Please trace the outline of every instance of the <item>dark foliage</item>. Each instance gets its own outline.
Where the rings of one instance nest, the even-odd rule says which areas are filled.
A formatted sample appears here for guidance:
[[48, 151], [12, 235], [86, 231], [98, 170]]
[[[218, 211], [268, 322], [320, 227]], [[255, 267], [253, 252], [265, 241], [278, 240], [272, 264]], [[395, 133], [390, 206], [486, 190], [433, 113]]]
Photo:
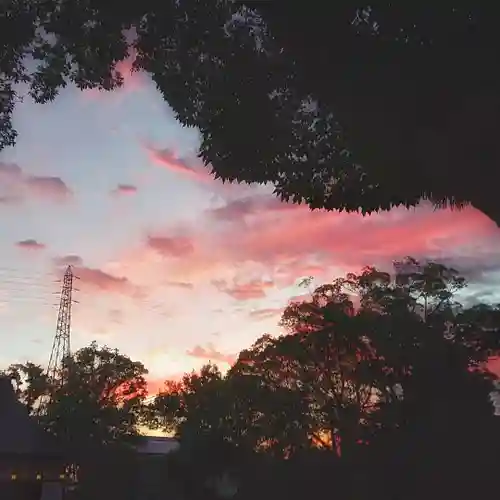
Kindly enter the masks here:
[[137, 427], [141, 414], [143, 400], [146, 394], [146, 383], [144, 376], [147, 372], [143, 365], [114, 350], [93, 343], [77, 351], [65, 360], [64, 383], [49, 380], [40, 367], [31, 363], [12, 365], [6, 372], [16, 383], [17, 398], [31, 411], [39, 402], [39, 396], [50, 394], [50, 400], [45, 413], [38, 415], [40, 422], [55, 438], [69, 466], [68, 473], [77, 477], [78, 485], [69, 495], [69, 500], [135, 500], [137, 493], [138, 466], [136, 453], [132, 446], [138, 434]]
[[0, 148], [13, 144], [16, 136], [10, 120], [17, 100], [27, 93], [40, 103], [52, 100], [69, 81], [81, 88], [114, 89], [124, 81], [115, 64], [134, 53], [136, 70], [147, 70], [183, 125], [198, 127], [202, 135], [201, 156], [217, 177], [227, 181], [272, 183], [281, 198], [319, 208], [369, 212], [399, 205], [413, 206], [426, 197], [439, 206], [472, 204], [500, 223], [495, 183], [489, 181], [498, 169], [500, 154], [496, 133], [500, 123], [499, 71], [493, 61], [498, 59], [499, 36], [493, 6], [469, 1], [454, 4], [425, 1], [397, 5], [393, 2], [366, 3], [349, 1], [305, 3], [207, 0], [149, 0], [119, 5], [109, 1], [39, 1], [7, 0], [0, 7], [0, 85], [2, 100], [0, 111]]
[[[491, 6], [485, 2], [438, 3], [429, 1], [397, 3], [391, 2], [354, 2], [346, 0], [331, 6], [318, 1], [306, 4], [294, 3], [249, 1], [236, 2], [257, 10], [263, 17], [277, 44], [282, 47], [296, 68], [296, 86], [306, 95], [310, 95], [339, 122], [354, 163], [363, 166], [362, 171], [378, 188], [360, 193], [361, 183], [356, 183], [358, 201], [390, 203], [411, 202], [423, 195], [440, 204], [470, 202], [499, 222], [500, 210], [493, 187], [486, 184], [485, 178], [498, 170], [499, 147], [494, 134], [500, 122], [499, 70], [489, 62], [498, 59], [500, 43]], [[332, 197], [330, 204], [339, 204], [338, 199]], [[352, 167], [349, 177], [354, 180]]]
[[[457, 271], [435, 262], [419, 262], [411, 257], [395, 264], [393, 274], [370, 267], [316, 288], [305, 301], [289, 303], [280, 321], [287, 334], [277, 337], [265, 335], [242, 353], [226, 375], [211, 364], [166, 385], [147, 412], [143, 411], [145, 368], [117, 351], [92, 344], [65, 360], [65, 383], [54, 394], [44, 422], [64, 445], [75, 468], [80, 483], [69, 498], [80, 500], [132, 499], [141, 494], [155, 500], [176, 495], [187, 500], [212, 500], [230, 498], [237, 500], [288, 498], [292, 500], [323, 495], [326, 490], [339, 500], [391, 499], [396, 500], [493, 498], [497, 491], [496, 477], [500, 463], [500, 424], [490, 397], [498, 380], [488, 369], [489, 360], [500, 355], [500, 307], [483, 304], [468, 308], [459, 303], [460, 292], [467, 284]], [[132, 446], [140, 421], [177, 433], [180, 448], [165, 457], [138, 457]], [[9, 373], [16, 382], [17, 396], [30, 410], [48, 382], [38, 367], [29, 363], [10, 366]]]
[[139, 498], [138, 469], [138, 458], [133, 451], [122, 447], [111, 449], [109, 447], [87, 455], [81, 458], [79, 468], [78, 486], [74, 491], [71, 500], [135, 500]]
[[[289, 334], [276, 338], [264, 336], [241, 355], [225, 377], [211, 366], [185, 377], [156, 398], [156, 412], [176, 430], [182, 444], [176, 458], [183, 484], [192, 485], [185, 491], [190, 499], [214, 494], [213, 482], [227, 474], [238, 487], [235, 498], [301, 498], [305, 495], [320, 495], [326, 486], [334, 489], [336, 499], [387, 498], [405, 500], [448, 497], [462, 499], [492, 495], [495, 489], [492, 479], [500, 461], [496, 440], [500, 437], [500, 423], [490, 399], [495, 377], [485, 369], [489, 358], [500, 353], [499, 308], [485, 305], [467, 309], [458, 304], [456, 293], [467, 284], [455, 270], [432, 262], [423, 264], [408, 258], [396, 266], [396, 276], [370, 268], [316, 289], [308, 300], [288, 306], [281, 321]], [[194, 486], [194, 477], [200, 478], [201, 491]]]

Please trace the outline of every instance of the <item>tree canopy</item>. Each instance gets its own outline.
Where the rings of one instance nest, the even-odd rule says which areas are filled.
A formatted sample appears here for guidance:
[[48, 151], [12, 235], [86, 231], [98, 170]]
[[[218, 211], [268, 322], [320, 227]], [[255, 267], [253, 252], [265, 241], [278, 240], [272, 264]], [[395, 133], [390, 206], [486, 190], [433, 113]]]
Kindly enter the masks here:
[[[500, 74], [489, 62], [498, 58], [499, 37], [490, 8], [486, 3], [469, 1], [452, 4], [426, 1], [397, 4], [393, 2], [353, 2], [349, 0], [337, 2], [327, 10], [326, 5], [316, 1], [306, 4], [258, 1], [238, 2], [256, 10], [261, 14], [272, 36], [293, 62], [297, 78], [293, 85], [316, 101], [337, 120], [354, 164], [362, 165], [362, 173], [388, 195], [411, 203], [412, 198], [427, 197], [438, 203], [446, 200], [451, 203], [470, 202], [498, 221], [500, 213], [493, 190], [484, 180], [498, 169], [499, 148], [494, 138], [500, 119], [498, 83]], [[358, 190], [358, 199], [365, 204], [365, 194]], [[352, 167], [347, 177], [354, 179]], [[385, 200], [379, 192], [376, 199]], [[332, 170], [333, 177], [342, 178]]]
[[79, 477], [78, 500], [132, 498], [139, 475], [139, 463], [131, 445], [141, 423], [176, 435], [181, 446], [165, 458], [144, 460], [140, 470], [147, 468], [148, 494], [160, 499], [174, 491], [187, 500], [294, 498], [324, 495], [325, 484], [333, 489], [338, 500], [394, 499], [409, 500], [452, 498], [456, 499], [489, 498], [496, 492], [496, 476], [500, 459], [497, 443], [500, 438], [500, 421], [490, 397], [499, 379], [489, 371], [489, 360], [500, 357], [500, 305], [460, 303], [461, 293], [468, 284], [457, 270], [432, 261], [421, 262], [409, 257], [396, 263], [391, 273], [370, 266], [315, 288], [305, 299], [290, 301], [281, 318], [282, 335], [264, 335], [242, 352], [226, 374], [210, 364], [175, 381], [167, 381], [150, 406], [144, 404], [146, 367], [115, 350], [93, 344], [77, 351], [64, 362], [62, 384], [50, 384], [42, 369], [31, 363], [13, 365], [6, 370], [12, 376], [19, 399], [33, 411], [40, 395], [50, 392], [51, 399], [41, 421], [64, 445]]
[[134, 482], [134, 456], [130, 445], [138, 434], [137, 425], [141, 417], [142, 407], [146, 392], [146, 383], [144, 376], [147, 372], [143, 365], [112, 349], [92, 344], [80, 349], [64, 360], [64, 376], [62, 384], [58, 380], [50, 381], [41, 367], [30, 363], [12, 365], [6, 371], [14, 380], [18, 397], [33, 414], [41, 396], [50, 396], [45, 410], [38, 418], [47, 431], [56, 436], [72, 468], [72, 473], [76, 472], [79, 486], [76, 500], [103, 500], [132, 498]]
[[202, 138], [200, 156], [218, 178], [229, 181], [273, 184], [279, 197], [319, 208], [369, 212], [400, 205], [413, 206], [425, 197], [439, 206], [471, 203], [500, 224], [500, 209], [491, 175], [496, 171], [500, 152], [495, 136], [499, 123], [499, 76], [494, 63], [500, 46], [492, 8], [476, 2], [461, 2], [459, 6], [426, 1], [400, 6], [390, 2], [365, 3], [341, 1], [332, 6], [316, 2], [292, 5], [279, 2], [204, 0], [135, 2], [118, 9], [110, 2], [8, 0], [0, 5], [0, 86], [3, 94], [0, 112], [0, 148], [13, 144], [17, 135], [11, 124], [12, 111], [24, 91], [40, 103], [54, 99], [60, 89], [72, 81], [80, 88], [114, 89], [124, 81], [115, 65], [132, 54], [135, 58], [134, 69], [148, 71], [182, 125], [199, 128]]
[[[393, 275], [370, 267], [317, 288], [306, 301], [290, 303], [280, 322], [287, 333], [279, 337], [264, 336], [248, 349], [241, 352], [237, 361], [225, 376], [212, 366], [207, 366], [198, 374], [186, 375], [182, 381], [168, 384], [155, 403], [156, 414], [171, 430], [176, 428], [186, 460], [198, 471], [203, 463], [205, 477], [229, 471], [240, 480], [239, 495], [251, 497], [257, 474], [269, 468], [281, 477], [278, 470], [285, 459], [288, 480], [280, 479], [280, 493], [295, 498], [300, 498], [300, 481], [314, 478], [313, 470], [324, 470], [333, 475], [340, 498], [388, 498], [401, 492], [399, 498], [439, 498], [435, 486], [438, 482], [453, 498], [466, 498], [473, 491], [490, 492], [490, 476], [500, 457], [492, 443], [493, 436], [499, 436], [500, 426], [490, 398], [495, 377], [487, 370], [487, 361], [500, 353], [499, 307], [483, 305], [466, 308], [458, 302], [457, 292], [467, 284], [456, 270], [432, 262], [420, 263], [413, 259], [406, 259], [397, 265]], [[321, 492], [318, 486], [307, 483], [311, 491]], [[270, 497], [276, 493], [269, 478]]]
[[146, 382], [144, 375], [148, 373], [142, 363], [136, 362], [116, 350], [92, 344], [77, 351], [65, 361], [65, 372], [64, 383], [53, 392], [46, 411], [47, 426], [52, 432], [63, 440], [72, 450], [91, 451], [96, 447], [106, 446], [126, 441], [136, 436], [141, 407], [147, 392]]
[[11, 365], [3, 372], [13, 380], [17, 398], [25, 405], [30, 415], [35, 411], [35, 406], [42, 396], [46, 395], [49, 389], [49, 381], [47, 375], [42, 367], [31, 362], [19, 363]]

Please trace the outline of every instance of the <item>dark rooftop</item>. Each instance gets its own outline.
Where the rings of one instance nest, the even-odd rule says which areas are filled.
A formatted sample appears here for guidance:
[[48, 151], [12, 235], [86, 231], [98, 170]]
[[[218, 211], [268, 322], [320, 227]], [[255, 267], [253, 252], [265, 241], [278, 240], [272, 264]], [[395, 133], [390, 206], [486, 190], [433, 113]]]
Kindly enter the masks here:
[[51, 436], [47, 434], [29, 414], [26, 408], [17, 398], [13, 388], [11, 379], [5, 376], [0, 376], [0, 455], [53, 455], [57, 453], [57, 449]]
[[171, 437], [142, 436], [138, 441], [136, 448], [139, 454], [144, 455], [165, 455], [173, 451], [176, 451], [179, 447], [179, 441]]

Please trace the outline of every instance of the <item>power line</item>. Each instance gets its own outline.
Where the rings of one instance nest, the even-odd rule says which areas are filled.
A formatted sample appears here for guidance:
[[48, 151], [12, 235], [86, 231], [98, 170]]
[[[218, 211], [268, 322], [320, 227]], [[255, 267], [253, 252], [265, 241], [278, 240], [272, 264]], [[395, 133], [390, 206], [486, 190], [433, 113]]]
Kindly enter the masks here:
[[51, 279], [58, 277], [54, 274], [49, 272], [31, 272], [31, 270], [26, 272], [20, 272], [19, 270], [8, 268], [0, 268], [0, 278], [2, 281], [6, 279], [12, 279], [18, 281], [34, 282], [35, 281], [44, 281], [48, 278], [53, 278]]
[[55, 280], [56, 276], [52, 273], [39, 271], [29, 275], [18, 269], [8, 268], [10, 267], [0, 267], [0, 299], [7, 307], [19, 305], [24, 308], [29, 303], [38, 306], [50, 306], [54, 305], [54, 293], [57, 288]]
[[[56, 278], [61, 278], [62, 270], [47, 271], [43, 270], [36, 270], [34, 274], [27, 274], [21, 269], [2, 266], [0, 270], [0, 302], [4, 303], [9, 315], [15, 314], [19, 321], [32, 321], [34, 317], [25, 315], [25, 308], [30, 305], [38, 309], [42, 307], [49, 308], [60, 307], [60, 303], [55, 303], [55, 296], [60, 294], [61, 290], [57, 291], [63, 280]], [[116, 294], [111, 294], [106, 290], [102, 290], [85, 287], [82, 291], [85, 297], [88, 307], [92, 307], [94, 316], [102, 316], [101, 320], [106, 321], [106, 316], [110, 309], [123, 309], [126, 313], [121, 324], [125, 326], [129, 316], [136, 317], [138, 308], [142, 317], [146, 316], [153, 321], [163, 320], [170, 316], [171, 312], [162, 300], [155, 297], [149, 297], [133, 298], [126, 295]], [[73, 318], [79, 324], [83, 319], [80, 314]], [[85, 325], [88, 326], [88, 315], [85, 315]], [[73, 286], [72, 292], [77, 291]]]

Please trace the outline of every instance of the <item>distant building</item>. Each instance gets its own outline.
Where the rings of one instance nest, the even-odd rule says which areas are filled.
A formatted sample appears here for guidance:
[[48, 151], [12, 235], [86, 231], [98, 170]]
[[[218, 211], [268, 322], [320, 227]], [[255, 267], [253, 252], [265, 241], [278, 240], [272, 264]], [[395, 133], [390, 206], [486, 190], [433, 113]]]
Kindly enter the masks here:
[[0, 500], [61, 500], [62, 496], [66, 465], [62, 452], [58, 448], [53, 440], [28, 413], [24, 405], [17, 400], [10, 378], [0, 375]]
[[149, 456], [163, 456], [173, 451], [176, 451], [179, 447], [179, 442], [175, 438], [169, 437], [158, 437], [144, 436], [140, 438], [140, 443], [135, 447], [140, 455]]
[[174, 480], [170, 475], [166, 458], [169, 453], [176, 451], [179, 447], [179, 443], [176, 439], [169, 437], [159, 437], [143, 436], [136, 447], [139, 457], [138, 483], [137, 486], [137, 500], [182, 500], [182, 496], [178, 490]]
[[[179, 488], [179, 484], [169, 470], [167, 456], [179, 449], [180, 443], [173, 437], [161, 437], [143, 436], [136, 448], [140, 458], [139, 462], [137, 500], [183, 500], [183, 496]], [[211, 478], [205, 483], [208, 488], [216, 493], [217, 497], [221, 499], [231, 499], [238, 490], [238, 485], [228, 472]]]

